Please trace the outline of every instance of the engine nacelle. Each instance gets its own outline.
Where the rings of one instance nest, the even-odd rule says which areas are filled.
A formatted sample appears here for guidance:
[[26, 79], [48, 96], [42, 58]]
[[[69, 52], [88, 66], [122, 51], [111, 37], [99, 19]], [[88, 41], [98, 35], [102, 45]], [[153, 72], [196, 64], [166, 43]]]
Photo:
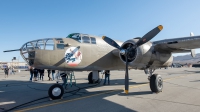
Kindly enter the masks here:
[[[171, 53], [161, 53], [154, 51], [154, 47], [153, 47], [151, 42], [148, 42], [140, 46], [135, 49], [132, 50], [128, 56], [128, 58], [129, 66], [133, 68], [134, 69], [140, 69], [153, 68], [157, 68], [169, 66], [172, 64], [173, 58]], [[121, 47], [123, 49], [127, 49], [127, 48], [130, 44], [134, 45], [139, 40], [137, 39], [132, 39], [123, 43]], [[125, 57], [124, 55], [118, 54], [120, 55], [120, 59], [125, 63], [126, 62]]]
[[160, 53], [162, 52], [157, 52], [155, 50], [152, 54], [151, 61], [149, 61], [153, 64], [149, 67], [152, 68], [156, 68], [167, 67], [171, 66], [173, 61], [173, 57], [171, 53], [164, 52]]

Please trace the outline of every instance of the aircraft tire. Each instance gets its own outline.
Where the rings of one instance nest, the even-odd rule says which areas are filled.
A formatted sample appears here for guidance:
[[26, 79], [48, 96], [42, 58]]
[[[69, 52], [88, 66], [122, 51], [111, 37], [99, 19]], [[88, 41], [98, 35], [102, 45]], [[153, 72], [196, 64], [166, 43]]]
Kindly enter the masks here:
[[157, 93], [162, 92], [163, 86], [163, 81], [161, 75], [155, 74], [153, 74], [150, 78], [150, 87], [151, 91]]
[[51, 86], [48, 91], [49, 97], [53, 100], [57, 99], [61, 99], [64, 93], [64, 91], [63, 87], [59, 84], [55, 84]]
[[93, 83], [93, 79], [91, 78], [93, 78], [92, 73], [91, 71], [88, 75], [88, 80], [89, 84], [92, 84]]

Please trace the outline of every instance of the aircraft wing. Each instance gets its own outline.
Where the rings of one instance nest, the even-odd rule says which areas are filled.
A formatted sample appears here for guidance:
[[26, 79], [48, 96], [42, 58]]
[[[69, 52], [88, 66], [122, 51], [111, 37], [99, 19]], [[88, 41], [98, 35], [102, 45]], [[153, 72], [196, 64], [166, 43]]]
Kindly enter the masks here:
[[155, 50], [161, 52], [167, 52], [178, 53], [191, 52], [191, 50], [196, 48], [200, 48], [200, 36], [191, 36], [187, 37], [184, 37], [171, 39], [167, 39], [158, 41], [154, 41], [153, 44]]

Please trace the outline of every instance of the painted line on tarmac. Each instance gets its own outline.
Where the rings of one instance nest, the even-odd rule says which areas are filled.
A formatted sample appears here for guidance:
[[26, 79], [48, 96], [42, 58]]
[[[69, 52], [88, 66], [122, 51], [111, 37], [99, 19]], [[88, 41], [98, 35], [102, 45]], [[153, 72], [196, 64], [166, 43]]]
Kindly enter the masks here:
[[73, 101], [79, 100], [92, 97], [95, 96], [96, 96], [104, 94], [109, 93], [116, 91], [120, 91], [118, 90], [110, 90], [112, 91], [104, 92], [97, 94], [87, 96], [74, 99], [62, 101], [53, 103], [40, 106], [38, 106], [30, 108], [20, 110], [14, 111], [17, 112], [22, 112], [35, 109], [41, 108], [54, 105], [60, 104]]
[[[48, 104], [43, 105], [30, 108], [28, 108], [20, 110], [14, 111], [17, 112], [22, 112], [32, 110], [46, 107], [59, 104], [70, 102], [83, 99], [88, 98], [95, 96], [97, 96], [108, 93], [119, 91], [124, 90], [124, 87], [123, 89], [113, 90], [107, 92], [103, 92], [98, 94], [95, 94], [83, 97], [73, 99], [69, 100], [62, 101], [58, 102], [60, 101], [54, 103]], [[168, 78], [162, 81], [173, 80], [171, 79], [176, 79], [192, 75], [193, 74], [189, 74], [189, 75], [178, 76], [170, 78]], [[131, 89], [132, 88], [136, 88], [148, 85], [150, 83], [145, 83], [147, 84], [141, 84], [133, 86], [128, 87]]]

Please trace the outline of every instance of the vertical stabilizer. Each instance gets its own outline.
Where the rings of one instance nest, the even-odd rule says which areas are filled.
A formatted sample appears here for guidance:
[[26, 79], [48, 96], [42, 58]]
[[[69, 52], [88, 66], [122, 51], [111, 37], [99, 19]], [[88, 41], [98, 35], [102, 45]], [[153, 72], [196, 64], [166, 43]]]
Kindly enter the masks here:
[[193, 32], [190, 32], [190, 36], [194, 36]]
[[[195, 55], [195, 49], [191, 49], [191, 56], [194, 57], [195, 57], [196, 53]], [[194, 36], [193, 32], [190, 32], [190, 36]]]

